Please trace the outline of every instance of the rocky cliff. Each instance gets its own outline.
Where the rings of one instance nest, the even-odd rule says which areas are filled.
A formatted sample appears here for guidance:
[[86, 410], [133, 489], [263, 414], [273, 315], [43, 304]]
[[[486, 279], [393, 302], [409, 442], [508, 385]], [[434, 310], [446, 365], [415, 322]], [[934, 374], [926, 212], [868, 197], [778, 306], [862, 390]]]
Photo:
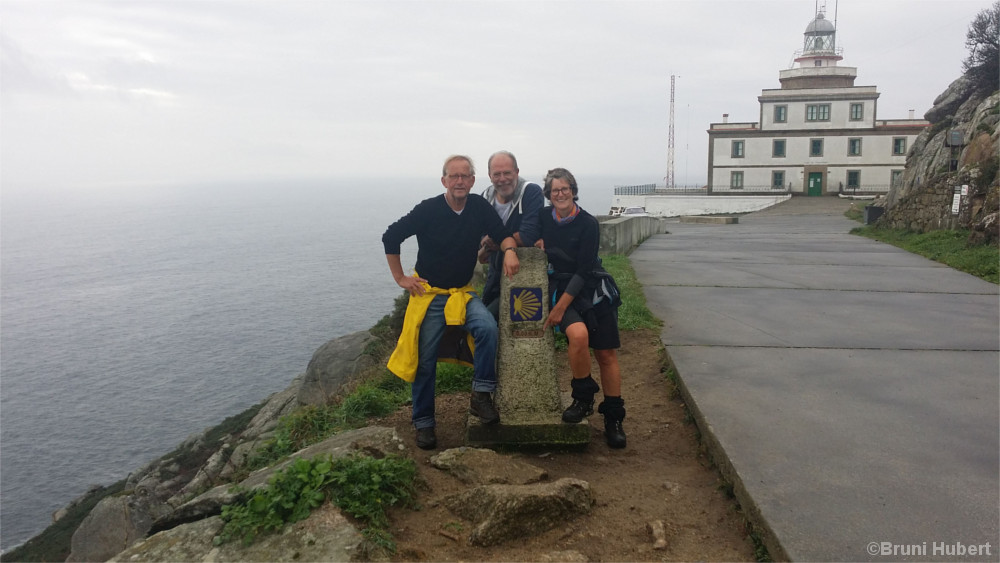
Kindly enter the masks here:
[[[124, 482], [105, 488], [96, 488], [54, 515], [54, 525], [19, 549], [4, 555], [3, 560], [134, 561], [339, 561], [371, 560], [384, 554], [370, 551], [359, 527], [327, 501], [308, 517], [245, 546], [238, 542], [220, 543], [216, 540], [223, 528], [222, 506], [245, 500], [293, 461], [323, 455], [334, 459], [359, 452], [375, 458], [407, 455], [406, 447], [392, 428], [368, 427], [338, 433], [265, 467], [250, 472], [253, 455], [273, 442], [281, 417], [297, 410], [336, 401], [357, 382], [379, 373], [400, 329], [407, 299], [400, 298], [393, 312], [369, 331], [362, 331], [329, 341], [314, 353], [305, 373], [294, 378], [288, 388], [267, 398], [263, 403], [187, 439], [176, 450], [131, 473]], [[588, 483], [570, 478], [548, 482], [540, 470], [487, 450], [464, 448], [439, 453], [431, 462], [464, 482], [469, 475], [485, 476], [484, 480], [469, 482], [469, 490], [453, 502], [467, 509], [468, 498], [495, 500], [470, 519], [490, 530], [479, 539], [474, 533], [471, 542], [486, 546], [546, 530], [545, 522], [560, 522], [587, 513], [594, 501]], [[51, 530], [70, 527], [74, 530], [68, 547], [66, 536]]]
[[[909, 151], [901, 184], [892, 187], [886, 197], [874, 204], [886, 210], [876, 225], [922, 232], [940, 229], [972, 229], [972, 243], [998, 242], [998, 180], [1000, 136], [1000, 91], [984, 92], [964, 75], [953, 82], [934, 102], [934, 106], [924, 116], [931, 124], [918, 137]], [[959, 197], [957, 210], [953, 206], [957, 188]]]

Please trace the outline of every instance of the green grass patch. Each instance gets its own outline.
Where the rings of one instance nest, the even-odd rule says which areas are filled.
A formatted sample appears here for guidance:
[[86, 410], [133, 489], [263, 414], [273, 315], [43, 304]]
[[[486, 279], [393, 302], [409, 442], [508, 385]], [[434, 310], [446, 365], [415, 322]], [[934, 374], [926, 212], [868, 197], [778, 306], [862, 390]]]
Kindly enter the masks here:
[[864, 209], [870, 205], [870, 202], [861, 204], [857, 203], [852, 203], [848, 210], [844, 212], [844, 216], [860, 223], [864, 221]]
[[889, 244], [947, 265], [955, 269], [968, 273], [995, 284], [1000, 283], [1000, 248], [990, 245], [968, 247], [967, 242], [970, 232], [966, 230], [940, 230], [923, 233], [918, 233], [901, 229], [887, 229], [868, 226], [851, 229], [851, 233]]
[[661, 328], [662, 323], [648, 309], [642, 286], [638, 281], [634, 271], [627, 256], [620, 254], [604, 255], [602, 259], [604, 268], [614, 277], [621, 293], [622, 304], [619, 308], [619, 329], [624, 330], [651, 329]]
[[410, 399], [409, 385], [384, 369], [381, 375], [358, 385], [352, 392], [333, 404], [304, 406], [281, 418], [275, 430], [274, 437], [257, 450], [246, 464], [245, 470], [249, 472], [266, 466], [303, 448], [344, 430], [364, 426], [369, 418], [386, 416]]
[[439, 362], [437, 365], [437, 379], [435, 389], [435, 394], [440, 395], [458, 392], [467, 392], [471, 390], [473, 375], [473, 368], [466, 366], [448, 362]]
[[240, 539], [247, 546], [262, 534], [278, 531], [286, 525], [307, 518], [312, 511], [328, 500], [366, 526], [364, 534], [368, 541], [381, 549], [392, 552], [395, 547], [387, 528], [389, 523], [386, 511], [390, 507], [398, 504], [411, 506], [415, 504], [415, 481], [417, 473], [415, 462], [407, 458], [392, 456], [379, 459], [364, 455], [353, 455], [334, 460], [327, 454], [310, 459], [297, 459], [287, 468], [274, 474], [265, 487], [256, 491], [242, 503], [222, 506], [222, 518], [226, 522], [219, 536], [215, 538], [216, 545]]

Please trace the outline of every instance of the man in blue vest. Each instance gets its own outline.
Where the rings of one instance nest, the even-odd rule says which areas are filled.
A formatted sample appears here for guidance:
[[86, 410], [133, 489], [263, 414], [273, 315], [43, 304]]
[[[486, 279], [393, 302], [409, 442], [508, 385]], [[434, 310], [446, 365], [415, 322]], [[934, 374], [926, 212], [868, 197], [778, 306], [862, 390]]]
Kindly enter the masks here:
[[[492, 184], [484, 191], [483, 196], [491, 203], [519, 246], [532, 246], [539, 235], [538, 211], [544, 206], [544, 198], [541, 188], [537, 184], [531, 183], [520, 177], [516, 157], [508, 151], [498, 151], [491, 156], [488, 162], [488, 171]], [[480, 263], [489, 263], [489, 268], [481, 299], [495, 319], [499, 319], [500, 278], [503, 272], [503, 263], [504, 257], [496, 243], [487, 235], [483, 238], [478, 257]]]

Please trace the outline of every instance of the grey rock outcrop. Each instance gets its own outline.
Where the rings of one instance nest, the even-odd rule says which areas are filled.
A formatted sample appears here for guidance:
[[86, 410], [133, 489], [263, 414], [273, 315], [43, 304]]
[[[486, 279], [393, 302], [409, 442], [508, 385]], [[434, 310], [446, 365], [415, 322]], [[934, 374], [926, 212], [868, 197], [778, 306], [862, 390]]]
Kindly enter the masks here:
[[589, 483], [578, 479], [564, 478], [553, 482], [528, 485], [484, 485], [444, 498], [441, 502], [455, 514], [476, 524], [469, 537], [470, 544], [480, 546], [490, 546], [521, 538], [528, 537], [551, 529], [572, 519], [589, 513], [594, 503], [594, 497]]
[[262, 536], [247, 547], [238, 542], [231, 542], [216, 547], [212, 541], [221, 530], [224, 524], [219, 516], [213, 517], [158, 533], [122, 552], [109, 561], [116, 562], [188, 562], [193, 561], [232, 562], [255, 561], [267, 562], [296, 561], [320, 561], [343, 562], [357, 560], [358, 549], [362, 542], [362, 535], [333, 505], [327, 503], [314, 510], [308, 519], [289, 525], [279, 533]]
[[431, 457], [430, 461], [433, 466], [449, 473], [462, 482], [468, 484], [527, 484], [539, 482], [549, 478], [546, 471], [533, 465], [518, 460], [505, 457], [492, 450], [477, 448], [461, 447], [446, 450]]
[[374, 359], [363, 352], [374, 337], [367, 331], [360, 331], [328, 342], [319, 348], [314, 354], [308, 365], [304, 380], [298, 392], [298, 403], [305, 405], [325, 404], [334, 398], [344, 384], [349, 382], [365, 369], [374, 366]]
[[340, 433], [297, 452], [278, 464], [258, 470], [239, 483], [236, 490], [247, 491], [242, 493], [234, 492], [234, 488], [229, 484], [220, 485], [200, 495], [153, 522], [149, 530], [155, 533], [186, 523], [220, 514], [223, 505], [232, 504], [241, 500], [250, 492], [266, 485], [272, 475], [286, 468], [296, 459], [310, 459], [320, 455], [329, 455], [334, 459], [358, 452], [378, 458], [405, 454], [405, 446], [394, 430], [390, 428], [372, 426], [348, 431]]
[[141, 505], [143, 500], [135, 497], [113, 496], [102, 499], [87, 516], [71, 539], [71, 553], [67, 560], [71, 562], [104, 561], [143, 537], [151, 525], [155, 512]]
[[281, 417], [291, 412], [299, 406], [298, 399], [298, 394], [305, 377], [303, 373], [292, 380], [287, 388], [268, 397], [265, 403], [251, 421], [243, 432], [241, 437], [246, 441], [264, 436], [274, 428]]
[[956, 115], [960, 107], [970, 97], [974, 90], [974, 86], [970, 80], [963, 75], [951, 83], [933, 102], [933, 107], [925, 113], [924, 118], [931, 123], [937, 123]]
[[[315, 353], [307, 372], [295, 378], [285, 390], [272, 394], [244, 427], [220, 437], [214, 427], [190, 436], [173, 453], [151, 462], [127, 477], [124, 495], [103, 499], [78, 527], [71, 541], [71, 561], [107, 560], [150, 533], [218, 514], [222, 504], [234, 502], [237, 498], [227, 492], [231, 479], [244, 467], [255, 451], [268, 441], [280, 418], [305, 404], [317, 404], [336, 395], [340, 386], [349, 381], [375, 360], [363, 354], [372, 336], [367, 330], [329, 341]], [[310, 456], [325, 452], [336, 454], [360, 448], [383, 456], [391, 450], [398, 454], [402, 445], [398, 438], [394, 441], [382, 430], [363, 437], [345, 432], [341, 439], [354, 440], [351, 446], [337, 446], [327, 442], [315, 445], [297, 455]], [[264, 479], [282, 466], [276, 466], [257, 473], [265, 473]], [[201, 460], [192, 465], [190, 459]]]
[[[1000, 93], [984, 94], [975, 90], [967, 78], [961, 77], [955, 81], [935, 101], [934, 106], [924, 117], [933, 124], [920, 133], [909, 151], [901, 185], [892, 187], [884, 199], [874, 204], [885, 208], [885, 212], [878, 222], [880, 226], [906, 229], [920, 232], [941, 229], [976, 228], [978, 224], [985, 230], [996, 223], [988, 221], [990, 214], [996, 213], [997, 168], [996, 161], [1000, 139], [1000, 112]], [[968, 186], [957, 213], [952, 210], [955, 186]], [[961, 133], [961, 146], [950, 146], [950, 134], [954, 131]]]

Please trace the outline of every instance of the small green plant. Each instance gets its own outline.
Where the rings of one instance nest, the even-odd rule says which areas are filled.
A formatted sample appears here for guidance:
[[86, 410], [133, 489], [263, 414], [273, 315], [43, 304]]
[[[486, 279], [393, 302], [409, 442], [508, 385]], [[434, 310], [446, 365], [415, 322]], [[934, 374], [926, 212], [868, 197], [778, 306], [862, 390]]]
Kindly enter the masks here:
[[338, 407], [334, 405], [310, 405], [298, 409], [280, 418], [273, 437], [254, 453], [252, 457], [247, 461], [246, 470], [251, 471], [264, 467], [336, 432], [341, 418]]
[[332, 460], [329, 455], [310, 459], [298, 458], [285, 469], [274, 474], [265, 488], [255, 491], [245, 502], [223, 506], [222, 515], [225, 525], [214, 543], [219, 544], [239, 539], [247, 546], [262, 534], [279, 530], [287, 524], [305, 519], [312, 511], [328, 499], [346, 513], [374, 530], [365, 534], [368, 539], [383, 549], [389, 549], [392, 545], [391, 537], [385, 530], [388, 524], [386, 509], [397, 504], [413, 505], [416, 464], [410, 459], [391, 456], [380, 459], [362, 455], [349, 456]]
[[414, 484], [416, 476], [416, 465], [412, 459], [392, 456], [378, 459], [368, 456], [353, 456], [339, 459], [334, 464], [334, 478], [331, 484], [331, 500], [339, 507], [347, 513], [368, 525], [385, 529], [389, 523], [387, 513], [388, 507], [398, 504], [413, 506], [415, 497]]
[[338, 432], [366, 424], [369, 418], [385, 416], [409, 400], [409, 385], [384, 369], [381, 376], [358, 385], [353, 391], [334, 404], [304, 406], [281, 418], [272, 438], [254, 453], [246, 465], [246, 470], [251, 471], [267, 466], [276, 461]]
[[670, 365], [665, 365], [661, 369], [661, 373], [663, 373], [665, 379], [669, 390], [669, 397], [672, 399], [680, 399], [679, 378], [675, 369]]
[[344, 424], [351, 426], [356, 426], [365, 424], [368, 418], [384, 416], [394, 411], [405, 399], [402, 389], [394, 390], [388, 390], [380, 387], [376, 384], [365, 384], [360, 386], [352, 393], [345, 398], [340, 405], [339, 411]]
[[559, 331], [554, 334], [554, 346], [555, 350], [563, 351], [568, 349], [568, 340], [564, 333]]
[[745, 528], [750, 539], [754, 546], [754, 556], [756, 561], [762, 563], [768, 563], [773, 561], [766, 546], [763, 541], [761, 534], [755, 527], [745, 520]]
[[435, 388], [436, 395], [440, 395], [471, 390], [473, 374], [473, 369], [464, 365], [448, 362], [440, 362], [437, 366], [437, 378]]

